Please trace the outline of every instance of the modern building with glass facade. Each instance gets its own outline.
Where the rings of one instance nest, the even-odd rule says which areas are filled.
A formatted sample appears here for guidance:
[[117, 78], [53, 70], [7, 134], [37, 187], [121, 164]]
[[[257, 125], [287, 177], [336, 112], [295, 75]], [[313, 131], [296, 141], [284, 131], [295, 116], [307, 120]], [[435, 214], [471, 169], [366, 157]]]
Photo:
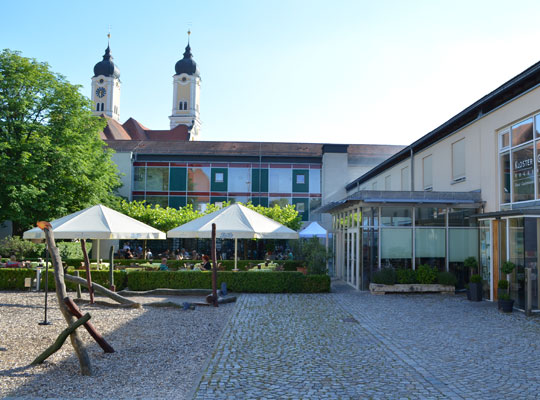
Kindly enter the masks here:
[[423, 262], [460, 275], [464, 258], [477, 256], [484, 285], [484, 294], [487, 299], [497, 300], [497, 283], [502, 276], [500, 267], [507, 259], [518, 265], [511, 278], [511, 292], [518, 308], [523, 308], [525, 300], [525, 268], [531, 268], [532, 309], [539, 309], [538, 276], [540, 229], [540, 63], [537, 63], [479, 100], [443, 124], [345, 186], [347, 194], [340, 200], [323, 205], [319, 211], [332, 214], [335, 237], [337, 275], [358, 289], [366, 289], [373, 270], [386, 266], [414, 268]]

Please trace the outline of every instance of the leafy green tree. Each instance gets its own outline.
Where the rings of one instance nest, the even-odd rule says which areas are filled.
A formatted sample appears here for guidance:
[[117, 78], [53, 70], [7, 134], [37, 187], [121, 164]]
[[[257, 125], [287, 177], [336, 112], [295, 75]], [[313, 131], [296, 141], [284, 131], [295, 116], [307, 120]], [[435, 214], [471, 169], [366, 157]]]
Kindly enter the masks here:
[[[208, 204], [205, 211], [194, 210], [191, 203], [179, 209], [168, 207], [165, 208], [158, 205], [153, 205], [147, 204], [143, 201], [135, 201], [129, 202], [123, 199], [122, 201], [109, 203], [110, 207], [118, 211], [160, 230], [165, 232], [202, 216], [214, 212], [220, 208], [213, 204]], [[299, 230], [301, 223], [301, 218], [293, 206], [289, 205], [283, 207], [275, 206], [270, 208], [259, 206], [253, 206], [250, 202], [245, 206], [258, 212], [294, 230]], [[231, 203], [223, 203], [224, 207]]]
[[34, 224], [38, 220], [50, 220], [101, 202], [106, 202], [112, 192], [120, 183], [116, 166], [111, 160], [112, 151], [106, 148], [98, 133], [105, 127], [105, 120], [92, 115], [90, 101], [79, 92], [80, 86], [72, 85], [62, 76], [51, 71], [48, 64], [39, 62], [34, 59], [22, 57], [19, 52], [4, 49], [0, 54], [0, 171], [0, 187], [2, 191], [0, 198], [0, 221], [13, 220], [14, 233], [20, 233]]

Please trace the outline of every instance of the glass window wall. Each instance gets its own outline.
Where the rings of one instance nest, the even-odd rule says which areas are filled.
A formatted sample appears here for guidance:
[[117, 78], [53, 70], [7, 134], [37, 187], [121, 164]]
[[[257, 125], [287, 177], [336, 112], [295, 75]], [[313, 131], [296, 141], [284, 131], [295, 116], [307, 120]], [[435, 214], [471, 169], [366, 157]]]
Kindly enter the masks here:
[[381, 210], [381, 226], [412, 226], [412, 209], [409, 207], [383, 207]]
[[193, 192], [209, 192], [210, 190], [211, 168], [207, 167], [192, 167], [188, 169], [188, 191]]
[[269, 191], [275, 193], [292, 193], [292, 170], [289, 168], [270, 168], [269, 173]]
[[423, 207], [419, 208], [415, 208], [415, 226], [445, 226], [446, 209], [442, 208]]
[[415, 230], [415, 264], [417, 269], [420, 264], [427, 264], [436, 267], [441, 271], [446, 270], [446, 230], [443, 228], [419, 228]]
[[381, 264], [383, 267], [406, 268], [412, 268], [412, 228], [381, 228]]
[[228, 192], [250, 192], [251, 186], [251, 170], [248, 168], [229, 168], [228, 173]]
[[512, 179], [513, 185], [513, 202], [527, 201], [534, 199], [534, 161], [533, 146], [529, 145], [512, 151], [513, 169], [513, 174]]
[[145, 177], [146, 171], [146, 167], [142, 166], [137, 166], [135, 167], [134, 168], [134, 186], [133, 190], [136, 191], [144, 191], [145, 189], [145, 183], [146, 179]]
[[312, 193], [321, 193], [321, 170], [319, 169], [310, 169], [309, 172], [309, 192]]
[[169, 167], [147, 167], [146, 191], [168, 191], [169, 185]]

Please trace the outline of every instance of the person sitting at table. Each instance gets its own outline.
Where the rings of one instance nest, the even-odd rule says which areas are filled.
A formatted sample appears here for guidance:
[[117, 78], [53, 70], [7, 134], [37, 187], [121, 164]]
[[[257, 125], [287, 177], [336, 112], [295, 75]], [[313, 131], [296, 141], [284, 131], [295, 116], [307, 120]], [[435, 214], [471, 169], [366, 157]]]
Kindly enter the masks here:
[[209, 261], [209, 257], [207, 255], [203, 255], [202, 258], [202, 264], [201, 268], [205, 270], [211, 270], [211, 263]]
[[159, 265], [159, 270], [162, 271], [168, 271], [169, 269], [167, 265], [167, 263], [168, 259], [165, 257], [163, 258], [162, 258], [160, 266]]
[[134, 257], [131, 251], [131, 249], [130, 251], [129, 249], [125, 251], [125, 259], [133, 259]]
[[6, 268], [11, 268], [22, 267], [22, 264], [17, 261], [15, 255], [11, 255], [10, 257], [10, 261], [9, 259], [6, 264]]

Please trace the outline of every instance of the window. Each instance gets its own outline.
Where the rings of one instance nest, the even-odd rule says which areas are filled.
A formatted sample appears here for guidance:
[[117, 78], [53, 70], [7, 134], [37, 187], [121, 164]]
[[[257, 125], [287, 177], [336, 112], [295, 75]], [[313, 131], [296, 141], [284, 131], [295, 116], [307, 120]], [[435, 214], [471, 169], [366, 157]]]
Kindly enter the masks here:
[[391, 190], [391, 176], [389, 175], [385, 177], [385, 190], [387, 191]]
[[533, 117], [514, 125], [511, 129], [512, 137], [512, 146], [516, 146], [523, 143], [527, 142], [533, 139]]
[[269, 168], [269, 191], [273, 193], [292, 193], [292, 170], [289, 168]]
[[230, 167], [228, 171], [228, 192], [234, 192], [245, 193], [250, 192], [251, 182], [251, 172], [249, 168], [239, 167]]
[[510, 135], [509, 131], [504, 131], [506, 132], [501, 133], [499, 137], [500, 139], [499, 145], [501, 149], [507, 148], [509, 146], [510, 142]]
[[180, 101], [179, 104], [179, 110], [187, 110], [187, 101]]
[[100, 105], [98, 102], [96, 105], [96, 111], [100, 111]]
[[432, 156], [430, 155], [422, 159], [423, 165], [423, 186], [424, 190], [432, 190], [433, 188], [432, 175]]
[[506, 204], [529, 201], [540, 199], [540, 160], [538, 159], [540, 148], [540, 114], [527, 118], [498, 133], [499, 155], [499, 174], [500, 200], [501, 204]]
[[[147, 191], [168, 191], [169, 183], [169, 167], [147, 167], [146, 188]], [[155, 203], [160, 205], [160, 202]]]
[[304, 213], [305, 211], [305, 205], [306, 204], [298, 202], [300, 203], [296, 203], [296, 209], [298, 212], [299, 213]]
[[299, 175], [296, 175], [296, 184], [305, 184], [305, 175], [301, 174], [297, 174]]
[[187, 104], [187, 102], [184, 102], [184, 110], [187, 110], [188, 109]]
[[405, 191], [406, 190], [410, 190], [409, 183], [410, 183], [409, 172], [409, 167], [405, 167], [401, 169], [401, 190]]
[[215, 175], [215, 182], [223, 182], [224, 180], [224, 174], [221, 172], [217, 172]]
[[465, 139], [462, 139], [452, 144], [452, 178], [454, 182], [461, 181], [465, 180], [466, 176], [465, 163]]
[[312, 193], [321, 193], [321, 170], [319, 169], [310, 169], [309, 172], [309, 192]]

